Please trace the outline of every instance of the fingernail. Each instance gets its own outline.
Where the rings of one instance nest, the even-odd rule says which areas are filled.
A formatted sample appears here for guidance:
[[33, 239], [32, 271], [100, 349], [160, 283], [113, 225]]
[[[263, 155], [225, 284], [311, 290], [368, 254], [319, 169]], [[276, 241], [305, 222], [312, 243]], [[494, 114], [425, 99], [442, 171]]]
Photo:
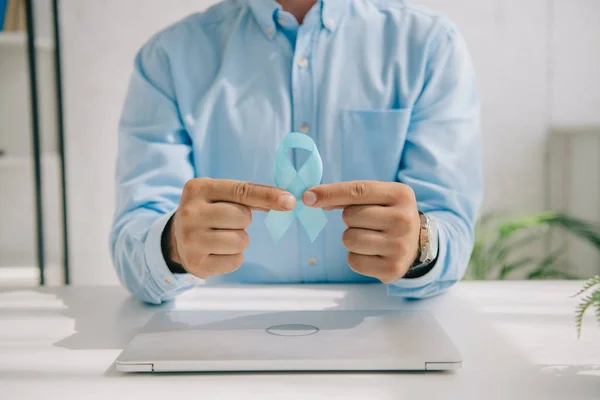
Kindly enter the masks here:
[[280, 197], [279, 201], [280, 205], [282, 208], [290, 210], [294, 208], [296, 200], [294, 196], [292, 194], [288, 193], [283, 193]]
[[307, 205], [311, 206], [317, 203], [317, 197], [316, 195], [313, 191], [306, 191], [303, 196], [303, 202]]

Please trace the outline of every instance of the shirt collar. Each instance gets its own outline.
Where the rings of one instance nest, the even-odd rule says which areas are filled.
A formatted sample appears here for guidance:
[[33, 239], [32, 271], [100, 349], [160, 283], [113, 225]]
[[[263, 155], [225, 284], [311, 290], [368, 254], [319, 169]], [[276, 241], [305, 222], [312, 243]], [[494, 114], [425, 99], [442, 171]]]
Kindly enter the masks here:
[[[275, 18], [276, 11], [282, 7], [276, 0], [248, 0], [249, 6], [263, 32], [271, 39], [274, 38], [276, 29]], [[321, 23], [324, 28], [333, 32], [338, 25], [342, 16], [343, 12], [349, 3], [349, 0], [319, 0], [318, 3], [321, 7]]]
[[350, 2], [349, 0], [321, 0], [323, 4], [321, 17], [323, 26], [330, 31], [334, 31], [339, 24], [345, 10], [348, 6]]

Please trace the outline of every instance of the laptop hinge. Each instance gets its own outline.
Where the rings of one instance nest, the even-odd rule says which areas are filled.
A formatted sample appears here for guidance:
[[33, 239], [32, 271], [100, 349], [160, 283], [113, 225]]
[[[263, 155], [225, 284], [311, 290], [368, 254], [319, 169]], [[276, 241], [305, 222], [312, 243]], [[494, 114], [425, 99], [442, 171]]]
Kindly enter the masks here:
[[117, 369], [122, 372], [154, 372], [154, 364], [152, 363], [137, 363], [135, 364], [119, 364]]
[[425, 365], [425, 370], [438, 371], [453, 370], [460, 369], [462, 365], [462, 362], [426, 362]]

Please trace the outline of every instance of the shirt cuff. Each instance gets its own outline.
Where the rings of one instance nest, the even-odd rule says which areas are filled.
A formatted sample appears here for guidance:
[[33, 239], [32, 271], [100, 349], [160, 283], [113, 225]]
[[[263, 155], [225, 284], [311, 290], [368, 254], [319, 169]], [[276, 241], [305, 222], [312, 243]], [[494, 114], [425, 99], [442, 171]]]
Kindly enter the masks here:
[[162, 252], [161, 243], [162, 235], [166, 225], [174, 212], [160, 216], [152, 225], [145, 242], [145, 256], [152, 282], [152, 288], [156, 295], [163, 300], [167, 300], [184, 290], [193, 287], [199, 279], [190, 274], [173, 274], [169, 269], [167, 265]]
[[388, 285], [388, 293], [390, 294], [411, 297], [409, 296], [423, 288], [437, 282], [446, 263], [447, 243], [446, 232], [438, 223], [438, 253], [435, 266], [423, 276], [416, 278], [406, 279], [404, 278], [396, 281]]

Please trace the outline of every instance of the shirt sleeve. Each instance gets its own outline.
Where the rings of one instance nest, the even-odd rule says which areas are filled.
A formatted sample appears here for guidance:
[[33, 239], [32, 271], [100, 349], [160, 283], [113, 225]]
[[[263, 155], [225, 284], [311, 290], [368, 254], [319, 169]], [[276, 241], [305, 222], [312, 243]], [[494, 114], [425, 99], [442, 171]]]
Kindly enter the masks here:
[[111, 252], [114, 266], [121, 282], [133, 295], [143, 301], [156, 304], [171, 299], [181, 292], [194, 286], [197, 279], [189, 274], [175, 275], [169, 271], [161, 251], [161, 236], [166, 224], [178, 205], [183, 185], [194, 176], [191, 142], [180, 117], [167, 54], [161, 45], [159, 37], [155, 37], [142, 48], [136, 57], [134, 69], [119, 126], [118, 155], [115, 180], [116, 188], [116, 210], [110, 238]]
[[422, 89], [413, 107], [407, 139], [397, 177], [399, 181], [412, 187], [415, 192], [419, 209], [434, 219], [438, 225], [439, 243], [438, 259], [433, 269], [420, 278], [400, 280], [388, 285], [388, 293], [408, 298], [425, 298], [441, 293], [461, 279], [467, 267], [473, 246], [474, 228], [483, 194], [481, 155], [480, 107], [474, 70], [465, 42], [456, 30], [444, 31], [431, 45], [425, 66]]

